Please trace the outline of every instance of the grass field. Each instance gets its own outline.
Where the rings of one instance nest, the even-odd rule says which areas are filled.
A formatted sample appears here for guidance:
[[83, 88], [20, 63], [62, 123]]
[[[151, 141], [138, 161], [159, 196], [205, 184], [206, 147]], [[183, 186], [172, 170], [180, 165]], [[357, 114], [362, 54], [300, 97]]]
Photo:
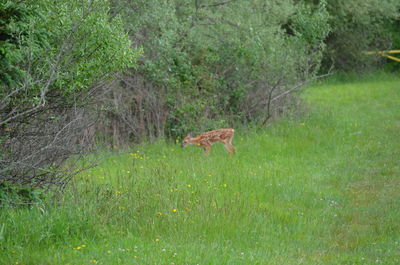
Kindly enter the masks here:
[[214, 145], [210, 156], [205, 157], [200, 148], [190, 147], [182, 149], [177, 145], [162, 142], [138, 146], [130, 150], [119, 150], [91, 155], [100, 165], [79, 175], [61, 198], [31, 208], [13, 209], [0, 209], [0, 264], [400, 264], [400, 77], [382, 74], [360, 78], [333, 78], [314, 85], [305, 92], [303, 97], [307, 111], [280, 120], [263, 130], [237, 129], [233, 143], [238, 153], [229, 159], [222, 145]]

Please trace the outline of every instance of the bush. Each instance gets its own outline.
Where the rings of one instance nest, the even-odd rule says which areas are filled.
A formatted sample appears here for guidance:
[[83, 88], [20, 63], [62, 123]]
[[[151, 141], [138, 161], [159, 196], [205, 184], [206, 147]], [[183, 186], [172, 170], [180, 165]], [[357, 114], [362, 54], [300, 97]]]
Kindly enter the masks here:
[[83, 106], [89, 102], [89, 94], [99, 82], [109, 79], [111, 73], [133, 66], [140, 51], [131, 49], [131, 43], [124, 31], [120, 17], [110, 18], [108, 0], [98, 0], [86, 2], [56, 1], [39, 1], [20, 2], [4, 1], [0, 6], [0, 14], [15, 14], [5, 16], [1, 21], [0, 35], [5, 39], [1, 42], [0, 52], [2, 56], [0, 60], [1, 64], [7, 66], [0, 77], [3, 81], [0, 85], [0, 139], [2, 143], [0, 161], [0, 181], [6, 181], [28, 185], [40, 186], [52, 184], [63, 186], [74, 173], [69, 169], [62, 167], [63, 162], [72, 155], [79, 152], [78, 139], [90, 121], [83, 116]]
[[121, 10], [125, 25], [133, 39], [143, 47], [144, 54], [138, 68], [125, 75], [120, 77], [120, 81], [113, 84], [112, 89], [104, 88], [104, 96], [99, 100], [105, 104], [102, 124], [97, 124], [99, 131], [106, 132], [116, 140], [114, 144], [125, 144], [122, 139], [141, 140], [166, 135], [173, 138], [183, 136], [189, 131], [203, 131], [218, 127], [233, 126], [243, 123], [265, 124], [271, 117], [278, 115], [288, 107], [291, 93], [306, 80], [313, 78], [319, 69], [322, 53], [325, 46], [323, 42], [329, 32], [328, 17], [324, 1], [316, 6], [295, 3], [288, 1], [232, 1], [216, 3], [212, 1], [167, 1], [151, 0], [149, 1], [116, 1], [114, 5], [115, 10]]

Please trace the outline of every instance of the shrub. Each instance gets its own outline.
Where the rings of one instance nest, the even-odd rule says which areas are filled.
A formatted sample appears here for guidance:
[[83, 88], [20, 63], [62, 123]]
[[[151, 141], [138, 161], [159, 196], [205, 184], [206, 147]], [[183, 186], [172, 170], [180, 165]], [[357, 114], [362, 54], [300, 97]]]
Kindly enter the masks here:
[[89, 92], [95, 88], [99, 81], [107, 80], [113, 72], [135, 65], [135, 59], [139, 54], [138, 50], [131, 49], [131, 42], [124, 32], [121, 19], [117, 17], [110, 19], [108, 0], [98, 0], [86, 2], [56, 1], [45, 0], [24, 2], [4, 1], [0, 6], [0, 14], [13, 14], [1, 20], [0, 34], [3, 38], [0, 49], [1, 57], [0, 62], [7, 67], [0, 77], [3, 81], [0, 85], [0, 139], [2, 143], [0, 161], [0, 180], [29, 185], [41, 186], [49, 184], [64, 185], [74, 173], [70, 170], [62, 167], [63, 161], [79, 151], [78, 140], [84, 128], [88, 126], [88, 120], [84, 118], [83, 107], [89, 100]]

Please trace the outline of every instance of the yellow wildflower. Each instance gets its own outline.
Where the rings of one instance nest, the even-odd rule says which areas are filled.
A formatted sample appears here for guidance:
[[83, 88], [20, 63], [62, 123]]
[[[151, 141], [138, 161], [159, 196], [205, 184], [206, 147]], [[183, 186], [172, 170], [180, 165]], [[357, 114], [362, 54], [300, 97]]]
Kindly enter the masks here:
[[72, 248], [75, 250], [79, 250], [86, 247], [86, 246], [87, 245], [83, 244], [79, 246], [75, 247], [77, 248]]
[[178, 211], [175, 207], [172, 211], [173, 213], [177, 213]]

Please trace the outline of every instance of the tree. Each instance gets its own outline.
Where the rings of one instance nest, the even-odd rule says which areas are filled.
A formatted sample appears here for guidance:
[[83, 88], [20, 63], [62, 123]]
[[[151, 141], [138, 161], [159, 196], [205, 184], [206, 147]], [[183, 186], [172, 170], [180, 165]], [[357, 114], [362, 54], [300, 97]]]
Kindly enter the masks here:
[[10, 14], [10, 10], [17, 15], [1, 19], [1, 63], [7, 66], [1, 74], [0, 97], [0, 138], [2, 142], [0, 162], [0, 181], [8, 181], [33, 185], [45, 185], [49, 184], [64, 185], [71, 177], [61, 168], [64, 161], [77, 152], [77, 137], [87, 125], [82, 116], [83, 106], [88, 100], [91, 91], [102, 81], [106, 81], [112, 73], [135, 65], [135, 61], [140, 52], [131, 48], [131, 43], [123, 28], [121, 20], [118, 16], [110, 18], [108, 0], [97, 0], [77, 2], [65, 0], [55, 2], [50, 0], [26, 2], [5, 1], [0, 6], [0, 14]]

